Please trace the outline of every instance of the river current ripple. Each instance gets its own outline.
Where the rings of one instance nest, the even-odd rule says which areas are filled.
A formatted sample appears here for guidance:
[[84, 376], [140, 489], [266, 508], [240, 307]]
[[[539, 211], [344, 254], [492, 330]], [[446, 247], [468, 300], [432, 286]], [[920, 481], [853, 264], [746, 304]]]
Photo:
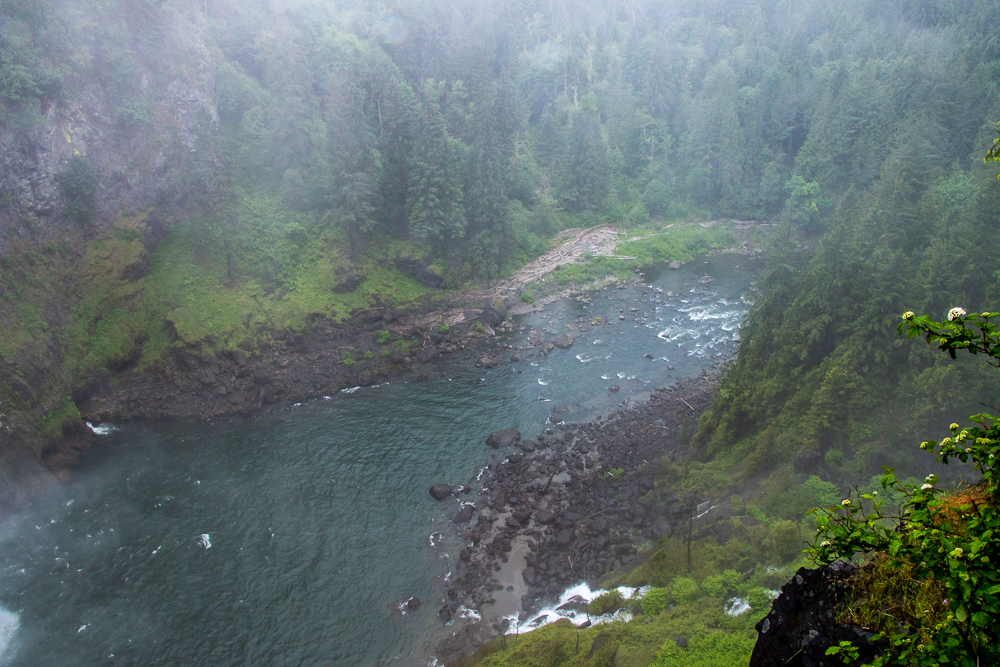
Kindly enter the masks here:
[[[573, 324], [574, 346], [486, 371], [473, 367], [468, 359], [451, 359], [432, 369], [430, 381], [418, 383], [407, 377], [300, 405], [272, 410], [250, 421], [127, 423], [107, 429], [68, 485], [0, 525], [0, 665], [20, 667], [54, 665], [327, 665], [426, 664], [441, 630], [435, 614], [442, 584], [459, 549], [450, 520], [460, 500], [434, 502], [426, 491], [433, 483], [468, 484], [482, 467], [502, 455], [482, 444], [490, 431], [513, 426], [529, 436], [541, 430], [555, 405], [572, 406], [571, 422], [588, 419], [645, 396], [653, 388], [695, 375], [735, 352], [739, 324], [748, 306], [745, 295], [760, 267], [743, 256], [702, 258], [677, 271], [650, 272], [645, 285], [593, 292], [589, 304], [567, 299], [516, 320], [525, 330], [503, 342], [519, 345], [534, 330], [549, 338]], [[419, 609], [403, 614], [400, 605], [412, 595], [424, 601]], [[612, 322], [605, 327], [588, 324], [599, 315]]]

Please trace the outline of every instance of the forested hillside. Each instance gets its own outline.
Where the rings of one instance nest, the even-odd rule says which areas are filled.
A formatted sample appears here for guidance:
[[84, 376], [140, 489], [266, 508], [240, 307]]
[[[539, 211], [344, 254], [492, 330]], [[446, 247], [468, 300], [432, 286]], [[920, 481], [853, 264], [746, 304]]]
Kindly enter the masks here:
[[739, 445], [759, 468], [776, 456], [817, 449], [837, 466], [906, 439], [959, 403], [982, 398], [985, 384], [958, 384], [959, 368], [893, 341], [892, 322], [904, 308], [935, 313], [955, 304], [975, 309], [997, 299], [996, 178], [981, 162], [1000, 112], [1000, 6], [986, 0], [623, 2], [367, 2], [204, 0], [4, 0], [0, 5], [2, 140], [0, 317], [4, 404], [17, 410], [30, 392], [48, 410], [72, 410], [63, 398], [103, 373], [158, 367], [178, 347], [216, 354], [248, 341], [251, 347], [278, 326], [300, 331], [319, 319], [343, 319], [355, 308], [410, 299], [428, 289], [394, 270], [392, 257], [418, 256], [452, 289], [502, 276], [544, 250], [551, 234], [565, 227], [727, 217], [783, 223], [773, 251], [775, 269], [762, 286], [739, 355], [698, 438], [713, 455]]

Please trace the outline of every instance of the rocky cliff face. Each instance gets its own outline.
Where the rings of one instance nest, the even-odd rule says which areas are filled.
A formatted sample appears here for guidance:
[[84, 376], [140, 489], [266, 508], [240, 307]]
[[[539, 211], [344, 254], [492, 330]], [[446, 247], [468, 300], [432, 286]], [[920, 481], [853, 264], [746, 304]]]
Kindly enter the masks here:
[[[215, 169], [214, 142], [219, 122], [213, 98], [212, 60], [205, 38], [204, 14], [180, 3], [149, 8], [148, 31], [133, 23], [111, 44], [98, 7], [76, 5], [77, 13], [58, 11], [46, 4], [46, 21], [37, 25], [33, 38], [41, 43], [40, 30], [57, 28], [65, 34], [59, 50], [39, 47], [49, 66], [64, 74], [58, 91], [20, 100], [0, 91], [0, 336], [7, 336], [8, 345], [0, 346], [0, 509], [16, 506], [57, 481], [48, 470], [63, 470], [90, 446], [91, 433], [73, 411], [60, 412], [75, 387], [66, 363], [70, 348], [59, 332], [72, 315], [76, 291], [65, 281], [77, 279], [88, 239], [104, 238], [122, 213], [157, 209], [143, 238], [144, 254], [135, 261], [142, 266], [173, 220], [182, 219], [187, 203], [180, 196], [195, 189], [211, 197]], [[85, 222], [68, 214], [63, 179], [72, 160], [86, 164], [96, 183], [88, 193], [94, 211]], [[142, 38], [143, 48], [128, 47]]]
[[[84, 156], [98, 177], [95, 205], [97, 226], [124, 211], [143, 209], [153, 204], [170, 204], [180, 180], [208, 174], [214, 161], [209, 139], [219, 123], [212, 95], [213, 78], [208, 49], [203, 39], [202, 16], [162, 7], [156, 20], [171, 29], [158, 31], [157, 60], [136, 63], [126, 82], [117, 79], [114, 86], [134, 89], [142, 100], [142, 114], [124, 113], [114, 88], [95, 68], [84, 79], [73, 81], [77, 89], [64, 100], [42, 100], [35, 114], [0, 121], [0, 189], [7, 201], [0, 209], [0, 251], [7, 250], [15, 238], [36, 242], [51, 237], [52, 232], [72, 227], [65, 217], [60, 178], [72, 156]], [[88, 54], [86, 43], [69, 46]]]
[[[839, 623], [835, 620], [837, 605], [845, 599], [850, 586], [851, 575], [858, 570], [853, 564], [838, 563], [833, 565], [814, 569], [800, 568], [794, 577], [782, 587], [780, 596], [774, 601], [771, 611], [756, 626], [759, 636], [750, 661], [750, 667], [839, 667], [869, 664], [880, 652], [878, 643], [873, 641], [873, 634], [861, 628]], [[858, 650], [858, 659], [845, 663], [839, 655], [825, 655], [829, 647], [838, 645], [842, 641], [850, 641]]]

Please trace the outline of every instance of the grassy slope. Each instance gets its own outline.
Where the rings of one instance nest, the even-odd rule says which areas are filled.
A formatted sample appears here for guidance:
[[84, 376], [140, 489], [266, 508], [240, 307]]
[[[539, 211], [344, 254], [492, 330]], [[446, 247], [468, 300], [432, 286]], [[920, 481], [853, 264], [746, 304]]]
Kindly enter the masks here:
[[[147, 258], [142, 244], [152, 213], [145, 213], [118, 218], [105, 233], [90, 239], [70, 232], [38, 249], [25, 245], [13, 248], [0, 262], [0, 365], [0, 394], [5, 412], [18, 413], [12, 425], [39, 450], [46, 439], [36, 437], [39, 429], [54, 433], [64, 415], [75, 412], [68, 395], [100, 374], [154, 368], [178, 347], [214, 354], [241, 346], [253, 348], [278, 330], [301, 331], [319, 317], [341, 322], [354, 310], [385, 304], [402, 304], [426, 294], [430, 289], [398, 271], [391, 260], [398, 254], [414, 250], [407, 243], [391, 239], [374, 244], [354, 265], [368, 278], [353, 292], [335, 293], [336, 271], [348, 263], [336, 236], [313, 234], [295, 245], [295, 253], [282, 253], [283, 239], [261, 239], [271, 243], [258, 257], [258, 266], [240, 265], [228, 281], [222, 239], [201, 234], [196, 252], [195, 237], [188, 222], [175, 224]], [[255, 212], [283, 216], [274, 202], [259, 202]], [[261, 263], [281, 273], [279, 281], [258, 270]]]

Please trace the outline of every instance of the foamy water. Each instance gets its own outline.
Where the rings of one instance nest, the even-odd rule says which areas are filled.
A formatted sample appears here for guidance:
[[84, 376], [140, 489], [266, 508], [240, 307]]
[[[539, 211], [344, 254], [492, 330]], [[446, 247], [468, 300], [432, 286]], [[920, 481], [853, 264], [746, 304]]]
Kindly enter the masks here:
[[[516, 613], [506, 618], [511, 623], [508, 632], [522, 634], [565, 618], [578, 625], [589, 620], [593, 626], [618, 620], [625, 621], [631, 620], [633, 614], [627, 609], [619, 609], [614, 612], [598, 616], [589, 615], [583, 607], [609, 591], [605, 589], [591, 589], [587, 583], [580, 583], [568, 588], [563, 592], [558, 601], [546, 607], [520, 624]], [[640, 597], [650, 590], [649, 586], [638, 588], [621, 586], [616, 589], [625, 601]], [[577, 608], [571, 609], [559, 609], [570, 604]]]
[[0, 664], [6, 664], [7, 653], [13, 637], [17, 630], [20, 624], [18, 615], [0, 607]]

